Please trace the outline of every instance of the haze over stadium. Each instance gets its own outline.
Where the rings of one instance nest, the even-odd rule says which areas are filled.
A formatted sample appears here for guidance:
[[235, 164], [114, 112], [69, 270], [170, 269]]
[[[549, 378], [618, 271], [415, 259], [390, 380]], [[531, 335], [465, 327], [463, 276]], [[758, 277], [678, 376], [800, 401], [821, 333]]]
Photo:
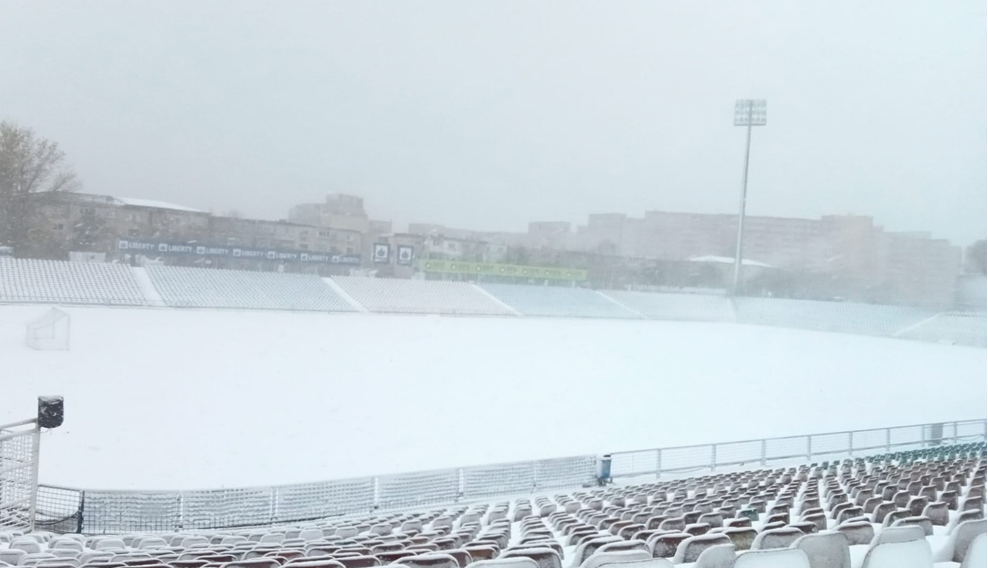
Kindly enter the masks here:
[[966, 568], [988, 565], [985, 507], [988, 325], [986, 321], [986, 9], [984, 3], [587, 2], [246, 2], [5, 4], [0, 11], [0, 422], [0, 566], [63, 568], [602, 568], [619, 563], [634, 568]]

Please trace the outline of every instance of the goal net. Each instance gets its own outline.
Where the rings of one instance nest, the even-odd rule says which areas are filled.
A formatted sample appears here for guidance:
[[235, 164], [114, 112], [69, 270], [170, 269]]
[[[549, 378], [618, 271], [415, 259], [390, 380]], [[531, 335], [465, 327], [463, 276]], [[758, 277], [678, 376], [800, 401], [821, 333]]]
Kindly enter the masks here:
[[38, 350], [68, 350], [70, 335], [70, 318], [69, 314], [57, 308], [51, 308], [47, 313], [26, 323], [26, 342], [29, 347]]

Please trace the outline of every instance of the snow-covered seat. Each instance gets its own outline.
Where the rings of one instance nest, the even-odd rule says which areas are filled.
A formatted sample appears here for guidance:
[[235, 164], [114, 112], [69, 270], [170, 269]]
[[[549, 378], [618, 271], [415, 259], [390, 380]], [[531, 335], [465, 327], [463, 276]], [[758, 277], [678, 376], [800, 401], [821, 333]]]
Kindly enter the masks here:
[[621, 564], [634, 561], [651, 560], [652, 556], [647, 552], [643, 550], [628, 550], [617, 552], [599, 552], [592, 555], [581, 564], [580, 568], [600, 568], [612, 564]]
[[562, 568], [562, 555], [555, 550], [548, 548], [525, 548], [521, 549], [508, 549], [499, 557], [504, 558], [524, 557], [532, 559], [538, 564], [539, 568]]
[[520, 557], [515, 558], [483, 560], [476, 561], [469, 565], [469, 568], [538, 568], [537, 563], [531, 559]]
[[921, 538], [916, 540], [889, 542], [880, 543], [870, 549], [865, 556], [861, 568], [932, 568], [933, 564], [931, 548], [925, 539]]
[[672, 559], [673, 564], [679, 564], [697, 562], [702, 552], [711, 547], [723, 545], [729, 545], [733, 551], [734, 547], [732, 542], [726, 535], [715, 533], [693, 536], [680, 542]]
[[936, 551], [935, 558], [937, 562], [961, 562], [974, 539], [980, 535], [985, 535], [988, 528], [988, 521], [984, 520], [971, 520], [959, 524], [949, 533], [948, 538], [944, 546]]
[[19, 564], [20, 558], [28, 554], [26, 551], [19, 549], [10, 548], [6, 549], [0, 549], [0, 561], [6, 564], [15, 566]]
[[739, 553], [732, 568], [811, 568], [807, 556], [802, 550], [794, 549], [773, 549], [771, 550], [752, 550]]
[[459, 563], [456, 558], [451, 555], [443, 553], [429, 553], [412, 556], [401, 559], [401, 563], [409, 568], [459, 568]]
[[732, 544], [722, 544], [711, 546], [703, 550], [699, 555], [695, 563], [693, 563], [692, 568], [731, 568], [736, 560], [736, 550]]
[[924, 536], [933, 536], [933, 525], [930, 519], [924, 516], [914, 516], [912, 517], [906, 517], [896, 520], [892, 527], [909, 526], [917, 526], [923, 529], [924, 533]]
[[843, 534], [848, 540], [849, 545], [869, 545], [875, 537], [875, 530], [873, 525], [867, 522], [860, 521], [846, 523], [836, 526], [834, 530], [839, 533]]
[[870, 545], [872, 547], [887, 543], [908, 542], [916, 540], [924, 540], [926, 535], [922, 527], [915, 525], [884, 528], [875, 535]]
[[680, 543], [685, 540], [693, 537], [687, 533], [677, 532], [672, 532], [660, 535], [651, 541], [651, 553], [654, 558], [673, 558]]
[[758, 534], [753, 543], [751, 549], [754, 550], [765, 550], [787, 548], [804, 535], [802, 531], [796, 528], [788, 527], [766, 530]]
[[849, 541], [845, 534], [838, 532], [824, 532], [814, 534], [804, 535], [792, 543], [791, 548], [802, 550], [807, 556], [811, 568], [852, 568], [850, 554]]
[[43, 548], [39, 542], [33, 538], [28, 538], [22, 537], [14, 540], [9, 546], [10, 549], [23, 551], [29, 554], [42, 552]]
[[49, 549], [66, 549], [81, 552], [85, 549], [83, 543], [73, 539], [67, 538], [60, 538], [60, 539], [49, 542]]
[[573, 568], [577, 568], [588, 558], [604, 545], [611, 543], [620, 543], [624, 541], [621, 538], [613, 535], [603, 535], [599, 536], [595, 536], [578, 545], [573, 555], [571, 564]]
[[730, 527], [725, 527], [719, 530], [720, 534], [726, 535], [738, 551], [742, 551], [751, 549], [755, 539], [759, 533], [753, 528], [749, 526], [745, 527], [741, 526], [732, 526]]
[[18, 564], [20, 566], [33, 566], [45, 560], [53, 560], [59, 562], [63, 562], [63, 560], [47, 552], [36, 552], [26, 554], [19, 559]]

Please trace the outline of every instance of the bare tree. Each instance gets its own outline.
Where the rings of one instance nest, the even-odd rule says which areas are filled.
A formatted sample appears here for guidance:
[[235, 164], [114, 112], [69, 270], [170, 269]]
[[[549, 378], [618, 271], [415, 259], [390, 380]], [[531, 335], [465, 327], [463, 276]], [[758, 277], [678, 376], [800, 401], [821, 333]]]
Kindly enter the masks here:
[[37, 136], [32, 130], [5, 121], [0, 123], [0, 245], [13, 246], [15, 255], [27, 256], [41, 252], [46, 248], [42, 242], [50, 232], [42, 216], [42, 206], [54, 195], [60, 192], [74, 191], [79, 185], [74, 173], [65, 161], [65, 156], [56, 143]]

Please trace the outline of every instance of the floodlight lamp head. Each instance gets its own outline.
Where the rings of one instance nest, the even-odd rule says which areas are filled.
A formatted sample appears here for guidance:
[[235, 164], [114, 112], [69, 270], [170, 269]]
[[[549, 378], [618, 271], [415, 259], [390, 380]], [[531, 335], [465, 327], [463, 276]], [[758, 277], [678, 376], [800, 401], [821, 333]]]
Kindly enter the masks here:
[[734, 126], [764, 126], [767, 122], [767, 104], [765, 99], [740, 99], [736, 101], [734, 117]]

